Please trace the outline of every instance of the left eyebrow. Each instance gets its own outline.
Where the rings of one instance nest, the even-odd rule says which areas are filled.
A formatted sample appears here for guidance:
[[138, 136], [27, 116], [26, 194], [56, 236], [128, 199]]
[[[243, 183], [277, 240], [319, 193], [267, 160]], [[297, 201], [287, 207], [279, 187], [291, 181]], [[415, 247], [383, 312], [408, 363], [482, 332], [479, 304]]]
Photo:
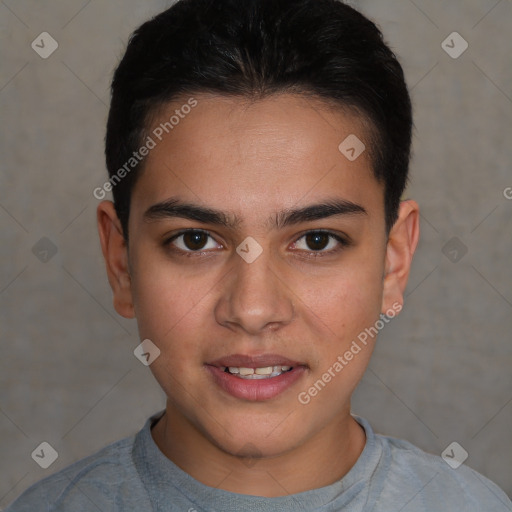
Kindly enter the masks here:
[[276, 228], [280, 228], [304, 222], [309, 222], [334, 216], [349, 215], [367, 215], [367, 211], [363, 206], [347, 200], [332, 200], [304, 207], [305, 208], [286, 210], [278, 213], [273, 221]]

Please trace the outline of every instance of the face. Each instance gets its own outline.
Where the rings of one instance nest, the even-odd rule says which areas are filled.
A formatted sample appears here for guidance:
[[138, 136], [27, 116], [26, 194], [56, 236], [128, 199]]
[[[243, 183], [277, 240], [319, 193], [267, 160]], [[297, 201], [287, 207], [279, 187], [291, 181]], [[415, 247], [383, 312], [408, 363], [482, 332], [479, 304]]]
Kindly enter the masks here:
[[[118, 220], [110, 213], [112, 232], [102, 235], [104, 251], [111, 260], [109, 273], [117, 310], [124, 316], [136, 315], [141, 339], [150, 339], [160, 350], [160, 356], [149, 366], [167, 395], [172, 414], [227, 453], [255, 449], [261, 454], [271, 456], [286, 452], [318, 436], [322, 430], [350, 414], [350, 396], [368, 364], [375, 338], [367, 336], [364, 344], [360, 333], [375, 325], [381, 312], [398, 311], [408, 267], [404, 250], [389, 244], [385, 229], [383, 186], [373, 177], [368, 149], [355, 159], [348, 159], [337, 147], [351, 134], [370, 147], [370, 143], [359, 119], [300, 96], [282, 95], [251, 103], [242, 100], [196, 94], [197, 106], [159, 140], [146, 158], [145, 167], [133, 191], [129, 224], [129, 248], [124, 252], [119, 238], [117, 256], [110, 255], [104, 239], [120, 237]], [[179, 102], [161, 112], [152, 129], [171, 117]]]

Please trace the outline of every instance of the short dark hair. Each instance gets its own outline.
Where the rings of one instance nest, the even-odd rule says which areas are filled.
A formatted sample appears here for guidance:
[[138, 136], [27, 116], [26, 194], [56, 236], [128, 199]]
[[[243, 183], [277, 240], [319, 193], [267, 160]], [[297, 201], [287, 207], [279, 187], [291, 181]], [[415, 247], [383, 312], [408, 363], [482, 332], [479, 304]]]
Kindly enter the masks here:
[[[370, 153], [374, 177], [384, 185], [386, 230], [390, 229], [397, 218], [400, 199], [408, 180], [412, 125], [412, 107], [402, 68], [375, 24], [353, 8], [337, 0], [180, 0], [165, 11], [143, 24], [132, 34], [125, 53], [113, 76], [111, 101], [106, 134], [106, 162], [111, 182], [112, 178], [140, 146], [147, 133], [149, 121], [158, 108], [179, 97], [204, 92], [257, 100], [278, 93], [292, 93], [315, 97], [357, 113], [370, 127], [371, 146]], [[116, 211], [127, 240], [131, 193], [144, 161], [119, 180], [119, 174], [112, 189]]]

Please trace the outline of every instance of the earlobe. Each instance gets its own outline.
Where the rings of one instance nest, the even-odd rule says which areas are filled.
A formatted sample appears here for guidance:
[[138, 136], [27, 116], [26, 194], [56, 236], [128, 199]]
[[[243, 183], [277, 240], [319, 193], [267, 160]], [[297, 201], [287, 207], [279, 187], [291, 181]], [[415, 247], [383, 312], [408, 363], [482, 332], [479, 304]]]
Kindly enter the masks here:
[[399, 216], [389, 234], [386, 251], [384, 283], [382, 306], [382, 313], [386, 314], [386, 311], [393, 309], [398, 304], [403, 305], [403, 296], [407, 283], [410, 271], [413, 256], [419, 240], [419, 206], [414, 200], [401, 201], [399, 212]]
[[113, 301], [114, 307], [119, 314], [126, 318], [134, 318], [134, 311], [131, 284], [128, 261], [128, 252], [121, 225], [116, 213], [113, 203], [110, 201], [103, 201], [98, 205], [97, 212], [97, 218], [99, 234], [102, 250], [105, 261], [108, 279], [113, 292]]

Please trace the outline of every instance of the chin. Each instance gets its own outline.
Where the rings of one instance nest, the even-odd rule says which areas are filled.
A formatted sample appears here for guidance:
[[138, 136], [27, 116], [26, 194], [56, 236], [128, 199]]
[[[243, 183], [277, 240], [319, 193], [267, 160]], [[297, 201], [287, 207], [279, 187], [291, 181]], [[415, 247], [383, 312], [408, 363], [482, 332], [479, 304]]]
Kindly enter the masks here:
[[256, 459], [276, 457], [285, 453], [300, 445], [308, 437], [306, 431], [299, 432], [282, 429], [285, 425], [287, 416], [286, 414], [271, 424], [258, 425], [258, 418], [241, 418], [240, 421], [235, 420], [227, 422], [228, 427], [224, 430], [220, 425], [216, 423], [213, 430], [203, 431], [206, 437], [222, 451], [231, 455]]

